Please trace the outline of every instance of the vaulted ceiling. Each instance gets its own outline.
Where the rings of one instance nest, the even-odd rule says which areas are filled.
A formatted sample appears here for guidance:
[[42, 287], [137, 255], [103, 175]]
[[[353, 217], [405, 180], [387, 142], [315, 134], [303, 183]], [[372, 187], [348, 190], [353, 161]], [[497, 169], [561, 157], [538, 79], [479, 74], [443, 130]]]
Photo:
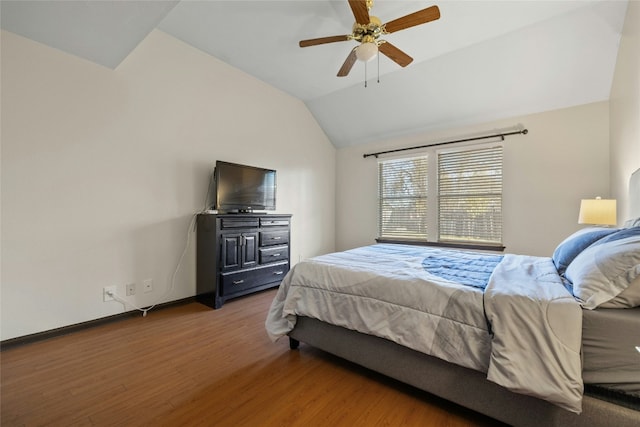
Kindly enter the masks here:
[[446, 0], [426, 1], [376, 0], [370, 13], [380, 18], [383, 23], [436, 4], [442, 13], [439, 20], [393, 33], [383, 37], [415, 60], [404, 69], [385, 56], [366, 64], [358, 61], [347, 77], [337, 77], [336, 73], [357, 43], [349, 41], [299, 48], [299, 40], [350, 33], [355, 18], [346, 0], [332, 1], [240, 1], [197, 0], [166, 1], [154, 0], [134, 1], [2, 0], [0, 4], [1, 25], [4, 29], [113, 69], [121, 63], [153, 29], [161, 30], [303, 101], [336, 147], [358, 144], [414, 133], [470, 124], [605, 100], [609, 97], [627, 1], [462, 1]]

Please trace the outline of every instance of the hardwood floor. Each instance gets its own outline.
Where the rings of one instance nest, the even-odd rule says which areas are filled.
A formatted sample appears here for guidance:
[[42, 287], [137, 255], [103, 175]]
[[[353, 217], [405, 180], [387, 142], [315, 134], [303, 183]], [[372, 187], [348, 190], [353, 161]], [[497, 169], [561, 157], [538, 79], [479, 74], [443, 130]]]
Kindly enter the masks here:
[[149, 313], [147, 317], [137, 317], [1, 351], [1, 426], [130, 426], [134, 425], [197, 426], [489, 426], [501, 424], [302, 344], [298, 351], [290, 351], [286, 339], [272, 344], [264, 329], [264, 320], [275, 289], [228, 302], [217, 311], [194, 302]]

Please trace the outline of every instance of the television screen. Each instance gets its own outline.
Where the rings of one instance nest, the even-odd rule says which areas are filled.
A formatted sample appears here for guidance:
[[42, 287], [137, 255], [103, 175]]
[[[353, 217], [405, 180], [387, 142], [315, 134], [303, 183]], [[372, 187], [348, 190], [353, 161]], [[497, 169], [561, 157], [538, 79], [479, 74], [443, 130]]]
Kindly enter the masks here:
[[276, 210], [276, 171], [272, 170], [220, 161], [217, 161], [214, 175], [215, 179], [215, 204], [214, 208], [224, 212], [250, 212], [254, 210]]

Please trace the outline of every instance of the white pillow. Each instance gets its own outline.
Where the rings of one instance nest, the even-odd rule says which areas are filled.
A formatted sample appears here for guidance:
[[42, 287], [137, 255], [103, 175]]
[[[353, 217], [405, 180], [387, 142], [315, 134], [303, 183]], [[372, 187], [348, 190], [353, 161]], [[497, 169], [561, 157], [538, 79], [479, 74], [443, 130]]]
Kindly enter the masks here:
[[626, 221], [625, 222], [623, 227], [626, 228], [628, 228], [640, 226], [640, 217], [635, 217], [637, 218], [632, 218]]
[[592, 309], [617, 297], [630, 286], [635, 279], [640, 276], [640, 226], [628, 229], [623, 229], [597, 241], [579, 254], [569, 265], [566, 271], [566, 278], [572, 283], [574, 296], [580, 300], [584, 308]]
[[631, 308], [640, 306], [640, 276], [638, 276], [627, 288], [618, 295], [612, 299], [606, 302], [599, 305], [599, 308]]

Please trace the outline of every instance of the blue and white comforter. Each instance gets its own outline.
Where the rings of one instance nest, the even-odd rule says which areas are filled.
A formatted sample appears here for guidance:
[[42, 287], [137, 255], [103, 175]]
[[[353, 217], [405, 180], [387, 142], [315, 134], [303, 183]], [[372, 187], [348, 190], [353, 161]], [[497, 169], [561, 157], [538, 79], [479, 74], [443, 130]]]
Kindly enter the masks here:
[[[404, 245], [379, 244], [317, 257], [298, 263], [284, 279], [272, 304], [266, 322], [267, 332], [274, 341], [294, 329], [297, 315], [310, 317], [339, 326], [388, 339], [402, 345], [459, 365], [487, 373], [488, 379], [515, 391], [548, 400], [576, 413], [581, 411], [582, 386], [580, 357], [581, 323], [580, 307], [564, 287], [550, 258], [507, 255], [498, 258], [474, 252], [454, 251]], [[481, 265], [483, 257], [492, 265], [488, 270]], [[443, 256], [443, 263], [439, 264], [434, 259]], [[461, 267], [463, 272], [451, 270], [454, 266]]]

